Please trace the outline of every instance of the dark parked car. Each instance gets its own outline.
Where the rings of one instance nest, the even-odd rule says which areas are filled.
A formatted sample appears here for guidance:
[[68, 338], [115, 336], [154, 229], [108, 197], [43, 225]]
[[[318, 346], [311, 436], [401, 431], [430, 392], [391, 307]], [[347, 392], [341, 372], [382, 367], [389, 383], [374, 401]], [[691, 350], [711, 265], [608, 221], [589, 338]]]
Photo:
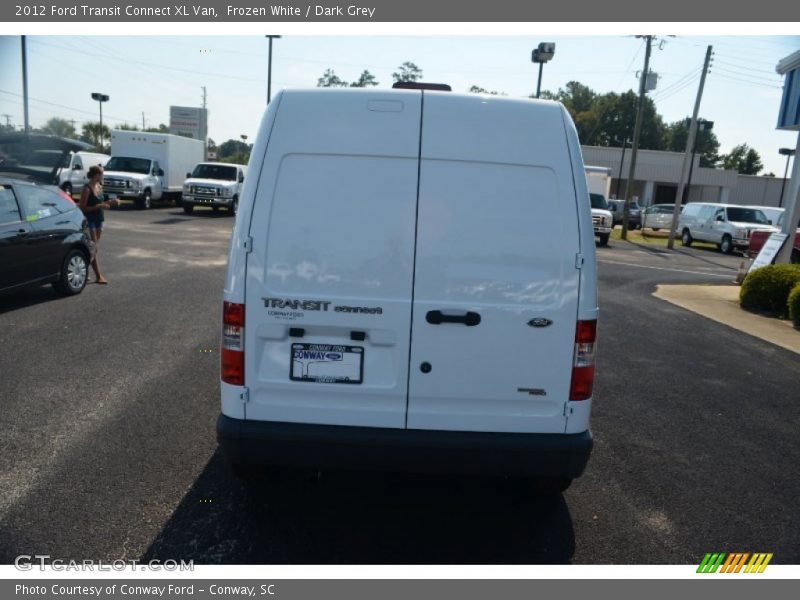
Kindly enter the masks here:
[[51, 184], [64, 157], [71, 151], [86, 148], [84, 143], [50, 136], [12, 134], [0, 137], [0, 293], [24, 286], [52, 283], [57, 291], [65, 295], [79, 294], [86, 285], [89, 264], [93, 249], [84, 215], [68, 196]]
[[[629, 208], [629, 212], [628, 229], [634, 229], [641, 228], [641, 209], [636, 200], [631, 200]], [[622, 224], [624, 209], [624, 200], [618, 199], [610, 199], [608, 202], [608, 209], [613, 214], [614, 225]]]

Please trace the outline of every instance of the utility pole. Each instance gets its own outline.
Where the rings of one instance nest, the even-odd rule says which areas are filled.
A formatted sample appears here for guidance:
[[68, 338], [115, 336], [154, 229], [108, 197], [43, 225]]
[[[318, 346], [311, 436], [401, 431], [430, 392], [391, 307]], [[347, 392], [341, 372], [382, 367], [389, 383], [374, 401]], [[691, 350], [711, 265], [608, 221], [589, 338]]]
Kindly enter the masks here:
[[27, 67], [26, 37], [24, 34], [21, 38], [22, 67], [23, 87], [24, 121], [24, 131], [27, 135], [30, 131], [29, 114], [28, 88]]
[[615, 194], [615, 198], [619, 198], [620, 192], [620, 188], [622, 177], [622, 173], [625, 155], [626, 148], [627, 144], [630, 140], [625, 136], [622, 141], [623, 145], [622, 149], [621, 160], [619, 169]]
[[677, 192], [668, 242], [668, 248], [673, 250], [676, 231], [680, 215], [682, 200], [686, 182], [689, 163], [697, 132], [697, 120], [705, 82], [711, 59], [713, 46], [709, 45], [707, 49], [703, 68], [687, 137], [687, 143], [682, 166], [680, 182]]
[[646, 49], [644, 63], [644, 68], [640, 77], [639, 96], [639, 101], [635, 123], [633, 140], [631, 150], [631, 160], [628, 178], [626, 182], [626, 187], [622, 226], [621, 238], [627, 240], [628, 223], [630, 212], [630, 204], [632, 196], [638, 147], [640, 138], [643, 115], [646, 84], [649, 71], [649, 64], [652, 42], [654, 35], [638, 36], [646, 38]]
[[[202, 92], [202, 106], [203, 110], [206, 110], [207, 96], [206, 86], [201, 86]], [[208, 156], [208, 150], [207, 135], [203, 137], [204, 149], [204, 160], [207, 160]], [[200, 115], [204, 122], [205, 120], [204, 115]]]
[[146, 112], [142, 111], [142, 131], [144, 131], [146, 127], [145, 122], [145, 113]]
[[[6, 119], [6, 127], [7, 129], [11, 129], [11, 126], [10, 121], [11, 115], [7, 114], [0, 115]], [[787, 169], [788, 167], [788, 160], [787, 162]]]
[[272, 51], [273, 39], [277, 39], [282, 37], [279, 35], [266, 35], [265, 37], [269, 39], [268, 60], [268, 70], [267, 93], [267, 105], [271, 100], [271, 90], [272, 68]]

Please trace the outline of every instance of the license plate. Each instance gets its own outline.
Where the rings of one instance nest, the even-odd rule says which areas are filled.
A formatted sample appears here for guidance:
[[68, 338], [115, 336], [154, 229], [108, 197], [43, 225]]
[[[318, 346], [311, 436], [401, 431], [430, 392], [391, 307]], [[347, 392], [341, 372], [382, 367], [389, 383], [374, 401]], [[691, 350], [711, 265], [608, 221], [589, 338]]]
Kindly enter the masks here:
[[362, 384], [363, 377], [364, 347], [320, 344], [292, 344], [291, 350], [290, 373], [290, 380], [299, 381], [324, 383]]

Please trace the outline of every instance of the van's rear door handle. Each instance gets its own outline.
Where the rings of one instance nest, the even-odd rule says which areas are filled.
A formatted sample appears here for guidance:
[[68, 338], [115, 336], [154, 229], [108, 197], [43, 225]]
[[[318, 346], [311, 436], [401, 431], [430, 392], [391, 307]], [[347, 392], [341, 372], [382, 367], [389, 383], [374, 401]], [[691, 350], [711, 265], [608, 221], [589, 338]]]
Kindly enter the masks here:
[[460, 323], [469, 326], [477, 326], [481, 321], [481, 315], [475, 312], [468, 312], [462, 315], [447, 315], [438, 310], [426, 312], [426, 321], [431, 324], [438, 325], [444, 323]]

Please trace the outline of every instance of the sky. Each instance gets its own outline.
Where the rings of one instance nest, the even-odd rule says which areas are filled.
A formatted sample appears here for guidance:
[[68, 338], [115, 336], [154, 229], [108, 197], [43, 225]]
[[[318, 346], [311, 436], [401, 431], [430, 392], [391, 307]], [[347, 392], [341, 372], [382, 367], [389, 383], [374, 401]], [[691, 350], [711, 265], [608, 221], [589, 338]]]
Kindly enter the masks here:
[[[79, 132], [82, 122], [98, 120], [98, 104], [89, 97], [93, 91], [111, 96], [103, 108], [104, 124], [114, 127], [122, 123], [142, 125], [142, 112], [147, 127], [169, 122], [169, 106], [201, 106], [204, 86], [209, 112], [209, 136], [218, 143], [245, 135], [252, 143], [267, 100], [267, 42], [263, 35], [146, 36], [28, 35], [27, 42], [31, 126], [38, 127], [54, 116], [75, 120]], [[531, 50], [543, 41], [556, 43], [555, 58], [544, 66], [542, 89], [555, 91], [574, 79], [601, 93], [638, 89], [637, 74], [644, 66], [644, 41], [631, 35], [515, 36], [430, 35], [426, 36], [285, 35], [273, 43], [272, 95], [282, 88], [314, 87], [324, 71], [330, 68], [341, 78], [353, 82], [365, 68], [375, 75], [381, 89], [391, 87], [393, 72], [406, 60], [421, 67], [424, 81], [448, 83], [458, 92], [466, 92], [472, 84], [516, 98], [534, 94], [539, 67], [531, 62]], [[776, 131], [783, 82], [774, 69], [779, 60], [800, 49], [800, 36], [716, 36], [688, 35], [656, 38], [649, 67], [659, 75], [658, 88], [649, 94], [667, 123], [691, 116], [707, 45], [713, 45], [714, 55], [699, 114], [712, 122], [723, 153], [738, 144], [746, 143], [760, 152], [766, 171], [782, 176], [787, 162], [777, 149], [797, 146], [797, 132]], [[20, 127], [23, 117], [20, 36], [0, 35], [0, 118]]]

